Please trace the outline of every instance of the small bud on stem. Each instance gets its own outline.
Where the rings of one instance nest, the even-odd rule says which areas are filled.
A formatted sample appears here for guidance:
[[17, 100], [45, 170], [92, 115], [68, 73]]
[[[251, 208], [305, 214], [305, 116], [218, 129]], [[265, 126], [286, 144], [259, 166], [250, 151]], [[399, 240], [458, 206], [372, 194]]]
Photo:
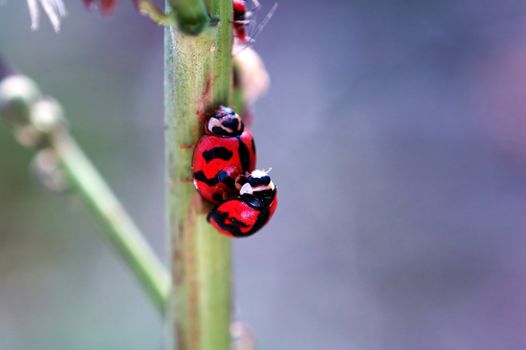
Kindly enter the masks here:
[[10, 75], [0, 81], [0, 117], [4, 118], [11, 123], [15, 125], [22, 126], [30, 122], [30, 117], [32, 105], [40, 98], [41, 94], [39, 89], [35, 82], [23, 75]]

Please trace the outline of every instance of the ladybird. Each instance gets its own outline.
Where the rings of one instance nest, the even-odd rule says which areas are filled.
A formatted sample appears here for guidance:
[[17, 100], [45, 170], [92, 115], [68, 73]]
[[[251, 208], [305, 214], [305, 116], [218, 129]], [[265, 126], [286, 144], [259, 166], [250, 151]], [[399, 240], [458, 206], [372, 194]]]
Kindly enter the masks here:
[[220, 106], [211, 116], [205, 126], [205, 132], [196, 145], [193, 156], [193, 182], [195, 187], [204, 199], [215, 204], [235, 196], [240, 188], [236, 188], [236, 179], [241, 176], [254, 170], [256, 163], [256, 155], [255, 146], [252, 134], [244, 125], [239, 115], [229, 107]]
[[247, 27], [248, 22], [249, 24], [248, 15], [249, 14], [247, 11], [246, 0], [233, 0], [233, 16], [234, 22], [233, 20], [234, 36], [242, 42], [248, 42]]
[[255, 170], [240, 182], [241, 186], [238, 197], [223, 202], [212, 209], [207, 218], [211, 225], [215, 227], [220, 233], [230, 237], [247, 237], [253, 235], [267, 223], [273, 215], [277, 206], [276, 188], [267, 171], [259, 170]]

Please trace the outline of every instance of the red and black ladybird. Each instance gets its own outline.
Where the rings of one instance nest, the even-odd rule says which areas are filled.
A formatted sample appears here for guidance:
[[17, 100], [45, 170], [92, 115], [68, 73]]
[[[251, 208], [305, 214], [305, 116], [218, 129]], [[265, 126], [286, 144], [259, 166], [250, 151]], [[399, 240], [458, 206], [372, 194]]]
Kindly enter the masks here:
[[222, 234], [232, 237], [248, 237], [255, 233], [268, 222], [274, 213], [277, 206], [276, 188], [267, 171], [259, 170], [255, 170], [247, 177], [241, 180], [242, 185], [238, 197], [223, 202], [212, 209], [207, 218], [210, 223]]
[[215, 204], [237, 195], [238, 189], [235, 182], [238, 177], [254, 170], [256, 163], [256, 155], [255, 146], [252, 134], [243, 124], [239, 115], [229, 107], [220, 106], [211, 116], [205, 126], [206, 134], [201, 137], [196, 146], [193, 157], [193, 181], [196, 188], [203, 198]]
[[249, 13], [247, 10], [246, 0], [233, 0], [233, 25], [235, 37], [242, 42], [247, 42], [248, 40], [247, 29]]

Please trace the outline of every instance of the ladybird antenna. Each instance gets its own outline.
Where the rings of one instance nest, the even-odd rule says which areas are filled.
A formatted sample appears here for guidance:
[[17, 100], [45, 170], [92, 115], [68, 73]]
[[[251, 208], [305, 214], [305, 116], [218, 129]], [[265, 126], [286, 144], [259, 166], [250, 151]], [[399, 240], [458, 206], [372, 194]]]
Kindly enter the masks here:
[[259, 9], [261, 6], [260, 2], [258, 1], [260, 0], [251, 0], [252, 3], [254, 7], [248, 11], [252, 12]]
[[261, 32], [270, 21], [275, 13], [278, 7], [278, 3], [276, 2], [271, 8], [261, 22], [259, 23], [254, 32], [254, 37], [251, 39], [255, 41], [255, 39]]
[[268, 174], [272, 171], [272, 167], [268, 168], [265, 172]]
[[248, 44], [244, 45], [239, 51], [233, 53], [234, 56], [240, 53], [246, 49], [252, 46], [255, 42], [255, 40], [269, 22], [275, 13], [277, 9], [278, 5], [276, 2], [268, 12], [264, 18], [258, 25], [254, 31], [254, 35], [248, 39]]

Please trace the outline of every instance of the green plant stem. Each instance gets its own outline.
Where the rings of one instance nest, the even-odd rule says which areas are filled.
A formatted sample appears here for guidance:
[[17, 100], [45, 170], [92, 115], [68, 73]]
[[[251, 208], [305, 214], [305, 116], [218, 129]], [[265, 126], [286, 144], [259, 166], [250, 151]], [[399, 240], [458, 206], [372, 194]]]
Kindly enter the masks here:
[[168, 272], [156, 256], [118, 200], [90, 162], [65, 128], [59, 128], [50, 135], [50, 141], [61, 163], [63, 170], [76, 190], [89, 206], [104, 228], [103, 232], [122, 256], [131, 269], [136, 275], [160, 311], [164, 312], [167, 300], [170, 293], [171, 284]]
[[179, 350], [229, 350], [231, 345], [229, 330], [231, 319], [231, 240], [214, 230], [205, 219], [211, 207], [202, 200], [193, 186], [191, 166], [194, 146], [204, 131], [201, 119], [205, 113], [221, 104], [229, 105], [231, 93], [232, 67], [231, 47], [232, 43], [232, 0], [209, 0], [207, 6], [210, 17], [220, 19], [215, 26], [207, 27], [199, 36], [189, 36], [172, 27], [165, 28], [165, 83], [167, 166], [167, 196], [169, 212], [170, 254], [172, 262], [173, 298], [173, 309], [170, 314], [171, 329], [176, 337], [173, 347]]
[[61, 168], [74, 188], [89, 206], [104, 228], [103, 232], [127, 263], [160, 311], [164, 313], [171, 288], [170, 275], [151, 249], [139, 230], [105, 182], [74, 140], [65, 125], [62, 109], [57, 101], [43, 97], [37, 85], [29, 78], [15, 73], [0, 56], [0, 118], [8, 122], [19, 136], [17, 138], [22, 145], [40, 150], [48, 149], [57, 155]]

